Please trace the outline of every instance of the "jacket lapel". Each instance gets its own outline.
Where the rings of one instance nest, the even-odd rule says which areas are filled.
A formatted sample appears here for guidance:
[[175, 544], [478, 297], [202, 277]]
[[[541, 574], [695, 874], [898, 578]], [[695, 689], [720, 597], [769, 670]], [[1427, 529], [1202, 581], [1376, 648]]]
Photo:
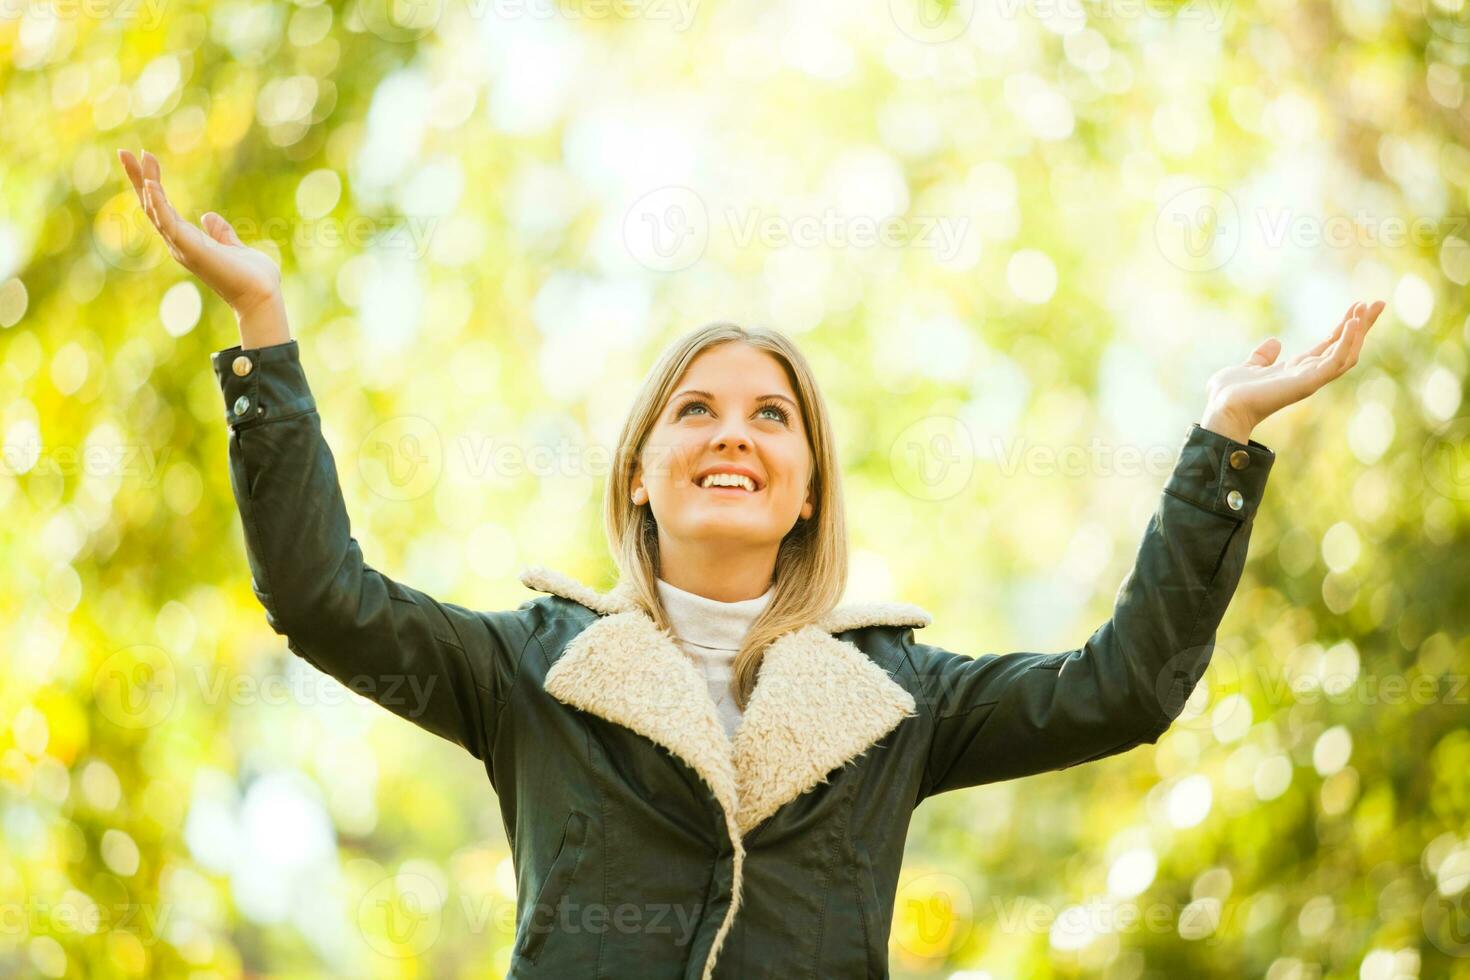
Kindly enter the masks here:
[[606, 614], [581, 632], [547, 673], [544, 685], [547, 692], [562, 702], [635, 731], [679, 757], [704, 779], [727, 814], [738, 813], [738, 790], [727, 737], [705, 683], [696, 668], [671, 639], [656, 630], [651, 619], [639, 610]]
[[660, 631], [623, 588], [601, 593], [563, 574], [537, 566], [524, 570], [520, 579], [527, 587], [569, 598], [599, 613], [601, 617], [577, 636], [547, 674], [544, 688], [557, 700], [640, 733], [685, 762], [708, 784], [730, 822], [732, 839], [744, 837], [788, 803], [825, 781], [828, 773], [857, 759], [905, 719], [917, 715], [914, 697], [854, 645], [832, 634], [872, 625], [928, 626], [930, 615], [918, 607], [901, 603], [856, 603], [839, 606], [820, 622], [781, 636], [767, 648], [759, 680], [733, 742], [726, 736], [705, 681], [668, 631]]
[[917, 714], [913, 696], [856, 647], [812, 625], [779, 638], [767, 648], [758, 681], [732, 746], [740, 804], [736, 823], [744, 836], [783, 806], [825, 781], [828, 773], [858, 758], [906, 718]]

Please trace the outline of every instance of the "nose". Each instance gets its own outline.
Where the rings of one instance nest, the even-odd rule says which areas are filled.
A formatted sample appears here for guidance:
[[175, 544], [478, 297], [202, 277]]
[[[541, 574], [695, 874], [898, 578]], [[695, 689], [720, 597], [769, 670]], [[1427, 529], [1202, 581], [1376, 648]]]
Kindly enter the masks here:
[[715, 448], [722, 450], [733, 448], [741, 450], [750, 450], [751, 442], [742, 425], [741, 420], [732, 419], [715, 434], [712, 441]]
[[736, 434], [727, 436], [722, 434], [715, 441], [715, 446], [720, 449], [727, 449], [732, 447], [747, 451], [750, 447], [749, 441], [744, 435]]

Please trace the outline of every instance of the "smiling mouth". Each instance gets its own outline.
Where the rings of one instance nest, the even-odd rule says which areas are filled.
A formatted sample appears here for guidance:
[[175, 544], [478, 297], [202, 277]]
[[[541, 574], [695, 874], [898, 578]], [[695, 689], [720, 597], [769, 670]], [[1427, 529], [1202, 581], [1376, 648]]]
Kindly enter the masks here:
[[716, 491], [723, 490], [735, 493], [751, 494], [759, 492], [761, 488], [753, 478], [740, 474], [720, 472], [708, 475], [694, 484], [698, 489]]

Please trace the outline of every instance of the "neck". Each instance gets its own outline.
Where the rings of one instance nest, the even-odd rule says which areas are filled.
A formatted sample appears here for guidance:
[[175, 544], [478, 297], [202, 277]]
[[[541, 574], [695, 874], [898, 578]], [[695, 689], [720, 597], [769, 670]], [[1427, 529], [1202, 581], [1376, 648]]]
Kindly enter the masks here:
[[671, 548], [662, 540], [658, 576], [669, 584], [688, 593], [721, 602], [737, 602], [761, 597], [771, 588], [774, 575], [776, 549], [772, 547], [745, 549], [722, 547], [705, 549], [695, 552], [687, 549]]

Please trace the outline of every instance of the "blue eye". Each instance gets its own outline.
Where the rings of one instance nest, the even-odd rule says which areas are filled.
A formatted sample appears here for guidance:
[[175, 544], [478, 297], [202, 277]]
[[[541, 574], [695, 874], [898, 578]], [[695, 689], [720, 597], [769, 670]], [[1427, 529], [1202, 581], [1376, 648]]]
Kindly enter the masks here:
[[777, 403], [771, 402], [762, 406], [762, 410], [770, 410], [775, 412], [779, 417], [781, 422], [785, 423], [789, 423], [789, 414], [785, 408]]
[[[761, 405], [759, 411], [764, 411], [768, 410], [776, 413], [777, 419], [783, 424], [790, 424], [790, 413], [781, 405], [773, 400]], [[677, 413], [676, 418], [682, 418], [691, 408], [698, 406], [709, 410], [707, 405], [703, 400], [694, 399], [684, 404]]]

